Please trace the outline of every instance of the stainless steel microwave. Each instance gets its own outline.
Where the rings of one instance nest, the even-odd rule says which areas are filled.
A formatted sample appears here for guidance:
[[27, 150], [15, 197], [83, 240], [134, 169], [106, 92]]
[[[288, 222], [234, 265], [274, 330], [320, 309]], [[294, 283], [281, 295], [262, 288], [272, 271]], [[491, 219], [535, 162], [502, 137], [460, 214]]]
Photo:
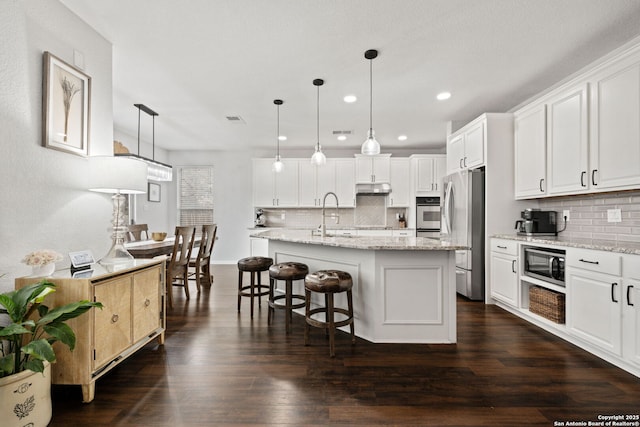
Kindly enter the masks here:
[[563, 287], [565, 286], [565, 250], [536, 247], [524, 247], [524, 269], [523, 274], [532, 277]]

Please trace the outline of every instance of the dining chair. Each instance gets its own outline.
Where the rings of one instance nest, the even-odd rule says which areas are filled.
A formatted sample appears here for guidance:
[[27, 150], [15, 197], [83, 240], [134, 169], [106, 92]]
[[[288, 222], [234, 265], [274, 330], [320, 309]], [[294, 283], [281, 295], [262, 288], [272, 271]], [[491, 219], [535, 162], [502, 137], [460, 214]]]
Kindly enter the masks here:
[[175, 239], [173, 249], [170, 260], [168, 264], [166, 274], [167, 290], [169, 307], [173, 306], [172, 286], [184, 286], [186, 298], [190, 298], [188, 286], [188, 269], [196, 230], [196, 226], [176, 226], [175, 231]]
[[148, 224], [132, 224], [128, 226], [128, 230], [126, 236], [127, 241], [132, 241], [149, 240]]
[[190, 280], [195, 280], [198, 293], [201, 291], [201, 284], [206, 284], [206, 286], [211, 287], [213, 280], [210, 270], [210, 265], [212, 252], [216, 238], [217, 228], [217, 224], [204, 224], [202, 227], [200, 244], [198, 252], [189, 262], [189, 268], [195, 269], [189, 273]]

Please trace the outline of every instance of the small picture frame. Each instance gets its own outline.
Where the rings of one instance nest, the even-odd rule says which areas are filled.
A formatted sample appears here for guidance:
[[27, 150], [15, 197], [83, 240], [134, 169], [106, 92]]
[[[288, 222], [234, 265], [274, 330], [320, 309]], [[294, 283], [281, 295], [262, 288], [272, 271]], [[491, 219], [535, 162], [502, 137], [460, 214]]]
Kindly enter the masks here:
[[80, 269], [87, 268], [96, 262], [95, 261], [91, 251], [89, 250], [85, 250], [83, 251], [73, 252], [69, 252], [69, 257], [71, 261], [71, 265], [72, 269]]
[[90, 105], [91, 77], [48, 52], [44, 52], [43, 63], [43, 146], [50, 148], [82, 156], [88, 156], [90, 117]]
[[148, 185], [148, 201], [153, 202], [160, 202], [161, 200], [161, 188], [160, 184], [149, 182]]

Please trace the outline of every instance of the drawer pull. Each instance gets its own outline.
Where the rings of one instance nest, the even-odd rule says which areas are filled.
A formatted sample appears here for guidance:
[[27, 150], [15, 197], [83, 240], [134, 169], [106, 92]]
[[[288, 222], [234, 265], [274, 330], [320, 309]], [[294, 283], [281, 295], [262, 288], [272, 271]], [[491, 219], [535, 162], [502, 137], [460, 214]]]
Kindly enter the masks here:
[[617, 303], [619, 302], [615, 299], [615, 294], [614, 292], [617, 285], [617, 283], [612, 283], [611, 286], [611, 298], [612, 302]]
[[497, 248], [503, 249], [507, 249], [507, 247], [505, 246], [497, 245]]
[[627, 302], [628, 306], [633, 306], [635, 305], [631, 303], [630, 298], [630, 292], [633, 287], [633, 285], [628, 285], [626, 294]]
[[147, 307], [149, 306], [151, 302], [150, 301], [149, 299], [146, 299], [144, 303], [144, 306]]
[[114, 314], [111, 319], [111, 323], [115, 323], [119, 320], [119, 316], [116, 314]]
[[598, 265], [600, 263], [597, 261], [592, 261], [586, 260], [581, 258], [581, 259], [578, 260], [581, 262], [592, 264]]

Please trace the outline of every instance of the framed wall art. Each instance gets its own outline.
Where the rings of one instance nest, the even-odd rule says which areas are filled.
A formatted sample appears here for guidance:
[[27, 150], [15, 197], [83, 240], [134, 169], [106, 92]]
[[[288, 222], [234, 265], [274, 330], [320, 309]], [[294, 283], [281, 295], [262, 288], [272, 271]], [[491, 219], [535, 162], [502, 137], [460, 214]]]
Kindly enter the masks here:
[[161, 188], [160, 184], [148, 182], [148, 201], [153, 202], [160, 202], [161, 200]]
[[43, 143], [45, 147], [67, 152], [82, 156], [88, 156], [90, 117], [90, 104], [91, 78], [81, 71], [65, 62], [48, 52], [44, 52], [43, 63]]

